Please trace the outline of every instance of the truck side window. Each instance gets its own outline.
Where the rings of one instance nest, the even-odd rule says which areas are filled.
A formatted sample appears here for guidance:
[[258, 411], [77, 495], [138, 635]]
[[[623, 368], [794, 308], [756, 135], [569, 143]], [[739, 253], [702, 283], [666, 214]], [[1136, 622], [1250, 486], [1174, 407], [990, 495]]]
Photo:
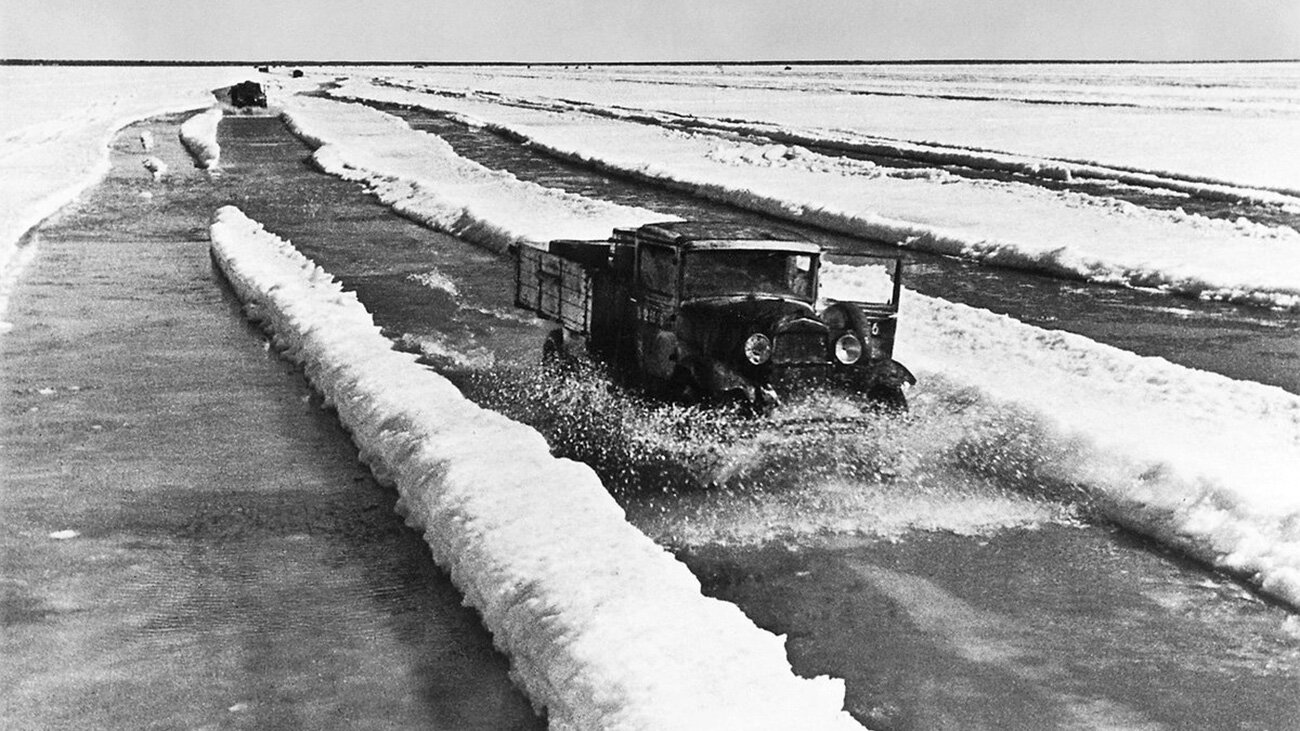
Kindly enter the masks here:
[[667, 248], [647, 245], [639, 246], [638, 259], [639, 284], [643, 288], [663, 293], [671, 293], [675, 291], [676, 277], [676, 266], [673, 251]]
[[811, 297], [812, 282], [811, 277], [812, 260], [810, 255], [792, 255], [787, 260], [785, 282], [787, 290], [800, 297]]

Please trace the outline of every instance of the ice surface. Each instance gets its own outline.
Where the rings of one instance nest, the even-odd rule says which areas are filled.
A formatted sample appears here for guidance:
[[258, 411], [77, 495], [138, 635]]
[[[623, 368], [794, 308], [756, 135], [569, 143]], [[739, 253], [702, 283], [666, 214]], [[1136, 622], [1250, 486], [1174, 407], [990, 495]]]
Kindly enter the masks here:
[[69, 202], [108, 171], [108, 144], [117, 130], [137, 120], [165, 113], [208, 107], [213, 101], [211, 90], [230, 83], [243, 72], [229, 68], [174, 68], [40, 67], [0, 66], [0, 84], [5, 100], [0, 106], [0, 318], [4, 315], [9, 289], [33, 250], [29, 246], [20, 251], [17, 244], [25, 232]]
[[446, 569], [511, 659], [513, 676], [558, 729], [768, 729], [861, 728], [843, 709], [843, 682], [829, 678], [803, 679], [792, 674], [781, 638], [758, 629], [733, 605], [701, 596], [698, 582], [683, 565], [631, 526], [594, 473], [583, 464], [553, 458], [539, 433], [467, 401], [450, 383], [390, 346], [363, 306], [328, 274], [232, 206], [217, 211], [211, 231], [213, 255], [246, 306], [334, 406], [377, 476], [398, 488], [407, 521], [423, 531], [438, 563]]

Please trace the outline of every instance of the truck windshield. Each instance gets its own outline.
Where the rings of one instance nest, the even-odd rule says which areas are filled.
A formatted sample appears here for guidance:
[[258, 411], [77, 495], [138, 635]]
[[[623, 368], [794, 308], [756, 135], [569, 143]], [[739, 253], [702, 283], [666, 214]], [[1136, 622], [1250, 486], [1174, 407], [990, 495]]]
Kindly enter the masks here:
[[741, 250], [707, 250], [690, 252], [684, 258], [683, 283], [683, 297], [687, 299], [720, 296], [751, 295], [774, 295], [809, 300], [813, 298], [812, 255], [790, 252]]

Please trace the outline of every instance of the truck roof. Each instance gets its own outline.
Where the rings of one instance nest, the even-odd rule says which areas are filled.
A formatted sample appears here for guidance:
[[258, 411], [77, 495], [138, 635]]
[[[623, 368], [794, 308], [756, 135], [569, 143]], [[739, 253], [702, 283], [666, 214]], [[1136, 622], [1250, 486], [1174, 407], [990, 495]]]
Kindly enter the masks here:
[[636, 236], [668, 245], [692, 249], [757, 248], [798, 251], [814, 253], [820, 251], [820, 247], [797, 234], [783, 229], [728, 221], [679, 221], [643, 225], [637, 229], [621, 229], [616, 232], [625, 236]]

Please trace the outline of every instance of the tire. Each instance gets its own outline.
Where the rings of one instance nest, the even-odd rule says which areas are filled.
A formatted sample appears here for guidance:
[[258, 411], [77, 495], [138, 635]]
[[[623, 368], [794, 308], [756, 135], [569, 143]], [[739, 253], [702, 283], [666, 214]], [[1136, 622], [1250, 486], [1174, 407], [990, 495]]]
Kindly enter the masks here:
[[867, 396], [870, 402], [882, 410], [893, 413], [906, 413], [909, 408], [906, 396], [901, 388], [889, 386], [878, 385], [873, 387], [868, 391]]
[[665, 384], [664, 391], [664, 398], [674, 402], [688, 404], [700, 402], [702, 394], [692, 373], [686, 368], [678, 366]]
[[569, 364], [570, 358], [565, 348], [563, 332], [557, 329], [551, 332], [543, 343], [541, 361], [542, 365], [548, 367], [565, 367]]

